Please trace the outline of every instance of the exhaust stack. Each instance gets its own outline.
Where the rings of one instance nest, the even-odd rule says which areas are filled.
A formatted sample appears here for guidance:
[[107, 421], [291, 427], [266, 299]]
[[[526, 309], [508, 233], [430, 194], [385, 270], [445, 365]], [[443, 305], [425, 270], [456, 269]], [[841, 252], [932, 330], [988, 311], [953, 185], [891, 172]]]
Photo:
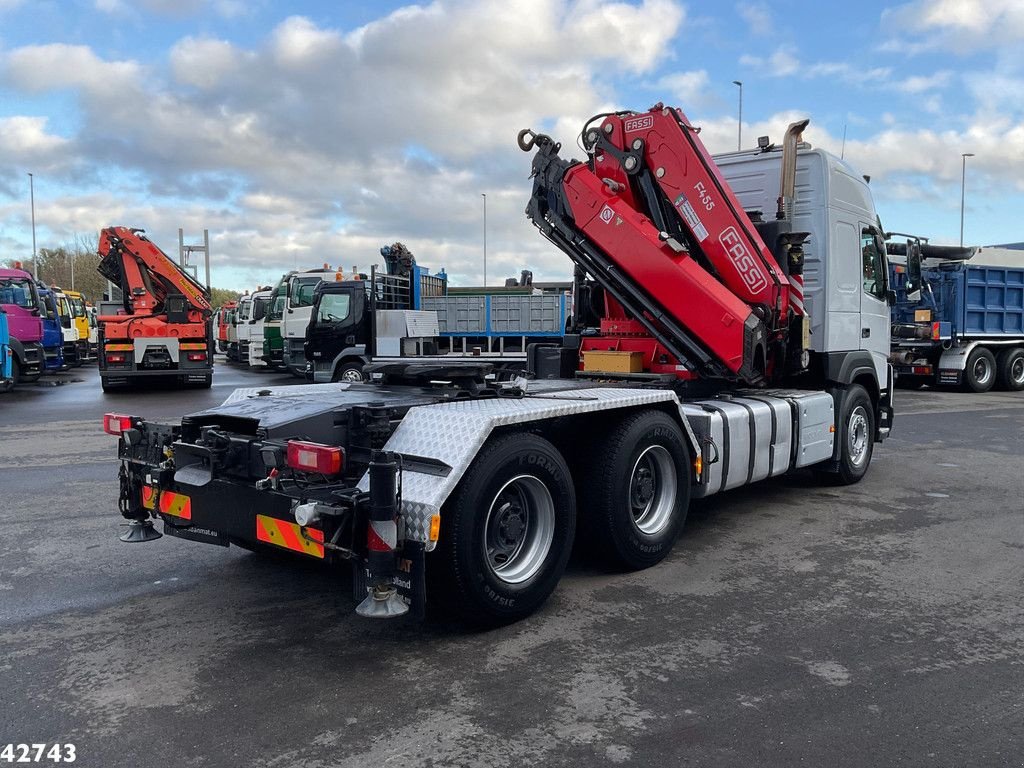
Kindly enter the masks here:
[[798, 145], [802, 142], [802, 134], [809, 123], [809, 118], [790, 124], [786, 131], [783, 145], [782, 172], [780, 178], [780, 194], [778, 200], [777, 219], [791, 219], [795, 192], [796, 157]]

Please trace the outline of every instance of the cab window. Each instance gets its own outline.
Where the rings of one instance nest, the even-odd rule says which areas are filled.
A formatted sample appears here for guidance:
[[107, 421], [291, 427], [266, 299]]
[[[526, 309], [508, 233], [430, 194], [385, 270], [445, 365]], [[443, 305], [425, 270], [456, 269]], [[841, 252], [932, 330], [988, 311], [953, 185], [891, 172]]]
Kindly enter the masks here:
[[863, 276], [863, 288], [864, 292], [884, 301], [886, 294], [886, 283], [885, 260], [880, 248], [880, 243], [875, 231], [865, 227], [862, 231], [861, 241]]
[[347, 319], [350, 313], [351, 294], [347, 293], [335, 294], [331, 293], [321, 295], [318, 317], [318, 322], [339, 322]]
[[74, 317], [79, 318], [84, 318], [86, 315], [85, 305], [81, 298], [71, 298], [71, 305], [74, 313]]
[[253, 299], [252, 320], [258, 321], [264, 318], [267, 312], [270, 302], [269, 298], [260, 297]]
[[321, 278], [314, 278], [312, 279], [302, 279], [294, 281], [291, 288], [290, 304], [293, 308], [298, 307], [312, 306], [315, 289]]

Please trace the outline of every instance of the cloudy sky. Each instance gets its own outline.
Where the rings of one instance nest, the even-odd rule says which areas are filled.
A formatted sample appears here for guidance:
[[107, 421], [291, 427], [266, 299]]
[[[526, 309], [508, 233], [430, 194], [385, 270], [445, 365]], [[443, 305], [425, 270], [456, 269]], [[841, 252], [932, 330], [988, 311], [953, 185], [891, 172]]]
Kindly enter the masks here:
[[34, 173], [38, 245], [50, 247], [113, 223], [144, 228], [166, 251], [176, 251], [178, 226], [192, 239], [211, 230], [214, 285], [239, 289], [275, 280], [285, 269], [329, 263], [369, 267], [382, 244], [402, 240], [425, 266], [445, 267], [459, 285], [479, 284], [483, 277], [484, 197], [486, 193], [488, 277], [493, 284], [527, 266], [540, 278], [567, 278], [570, 262], [544, 242], [522, 215], [529, 189], [529, 157], [515, 148], [515, 135], [523, 126], [550, 132], [571, 148], [585, 118], [604, 109], [645, 109], [659, 100], [682, 107], [713, 152], [736, 148], [738, 88], [731, 81], [743, 81], [743, 142], [750, 147], [761, 133], [778, 138], [789, 121], [809, 115], [808, 141], [839, 153], [870, 177], [885, 228], [928, 234], [937, 243], [959, 239], [961, 152], [974, 152], [967, 165], [966, 241], [980, 245], [1024, 240], [1019, 211], [1024, 200], [1024, 3], [1019, 0], [928, 0], [892, 5], [876, 2], [809, 4], [792, 0], [697, 3], [672, 0], [440, 0], [430, 3], [230, 0], [0, 0], [0, 259], [31, 254], [28, 172]]

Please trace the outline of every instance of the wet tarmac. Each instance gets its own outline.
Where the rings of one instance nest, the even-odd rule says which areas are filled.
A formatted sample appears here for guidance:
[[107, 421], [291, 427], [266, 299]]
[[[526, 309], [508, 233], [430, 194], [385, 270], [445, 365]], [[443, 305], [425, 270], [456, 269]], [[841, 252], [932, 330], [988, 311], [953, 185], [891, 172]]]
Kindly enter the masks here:
[[62, 385], [24, 388], [0, 398], [0, 743], [75, 743], [80, 766], [569, 766], [632, 765], [1021, 766], [1024, 737], [1024, 394], [898, 391], [895, 435], [877, 450], [869, 476], [856, 487], [825, 487], [801, 473], [694, 504], [681, 540], [665, 563], [643, 573], [609, 575], [577, 557], [552, 599], [537, 615], [510, 627], [473, 633], [441, 621], [376, 623], [356, 617], [348, 578], [302, 563], [172, 539], [137, 546], [119, 543], [115, 441], [100, 431], [100, 416], [109, 410], [167, 419], [221, 402], [235, 386], [297, 382], [288, 376], [217, 365], [214, 389], [102, 394], [94, 367], [72, 371]]

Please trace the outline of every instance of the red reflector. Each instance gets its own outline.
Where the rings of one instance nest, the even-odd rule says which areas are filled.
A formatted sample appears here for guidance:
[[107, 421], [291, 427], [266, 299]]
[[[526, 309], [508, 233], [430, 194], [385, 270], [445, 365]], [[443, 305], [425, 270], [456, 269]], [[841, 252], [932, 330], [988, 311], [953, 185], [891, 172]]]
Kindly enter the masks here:
[[286, 462], [288, 466], [294, 469], [306, 472], [314, 472], [327, 475], [337, 474], [341, 472], [344, 464], [344, 453], [342, 448], [335, 446], [330, 446], [309, 442], [292, 440], [288, 442]]
[[939, 322], [933, 322], [932, 325], [932, 331], [931, 338], [934, 340], [940, 340], [940, 326]]
[[132, 416], [109, 413], [104, 415], [103, 424], [104, 433], [119, 436], [125, 431], [132, 427]]
[[126, 356], [122, 354], [107, 354], [106, 359], [108, 363], [124, 363], [126, 360]]
[[188, 353], [187, 358], [190, 361], [196, 362], [199, 361], [204, 361], [208, 358], [205, 352], [200, 352], [198, 353]]

